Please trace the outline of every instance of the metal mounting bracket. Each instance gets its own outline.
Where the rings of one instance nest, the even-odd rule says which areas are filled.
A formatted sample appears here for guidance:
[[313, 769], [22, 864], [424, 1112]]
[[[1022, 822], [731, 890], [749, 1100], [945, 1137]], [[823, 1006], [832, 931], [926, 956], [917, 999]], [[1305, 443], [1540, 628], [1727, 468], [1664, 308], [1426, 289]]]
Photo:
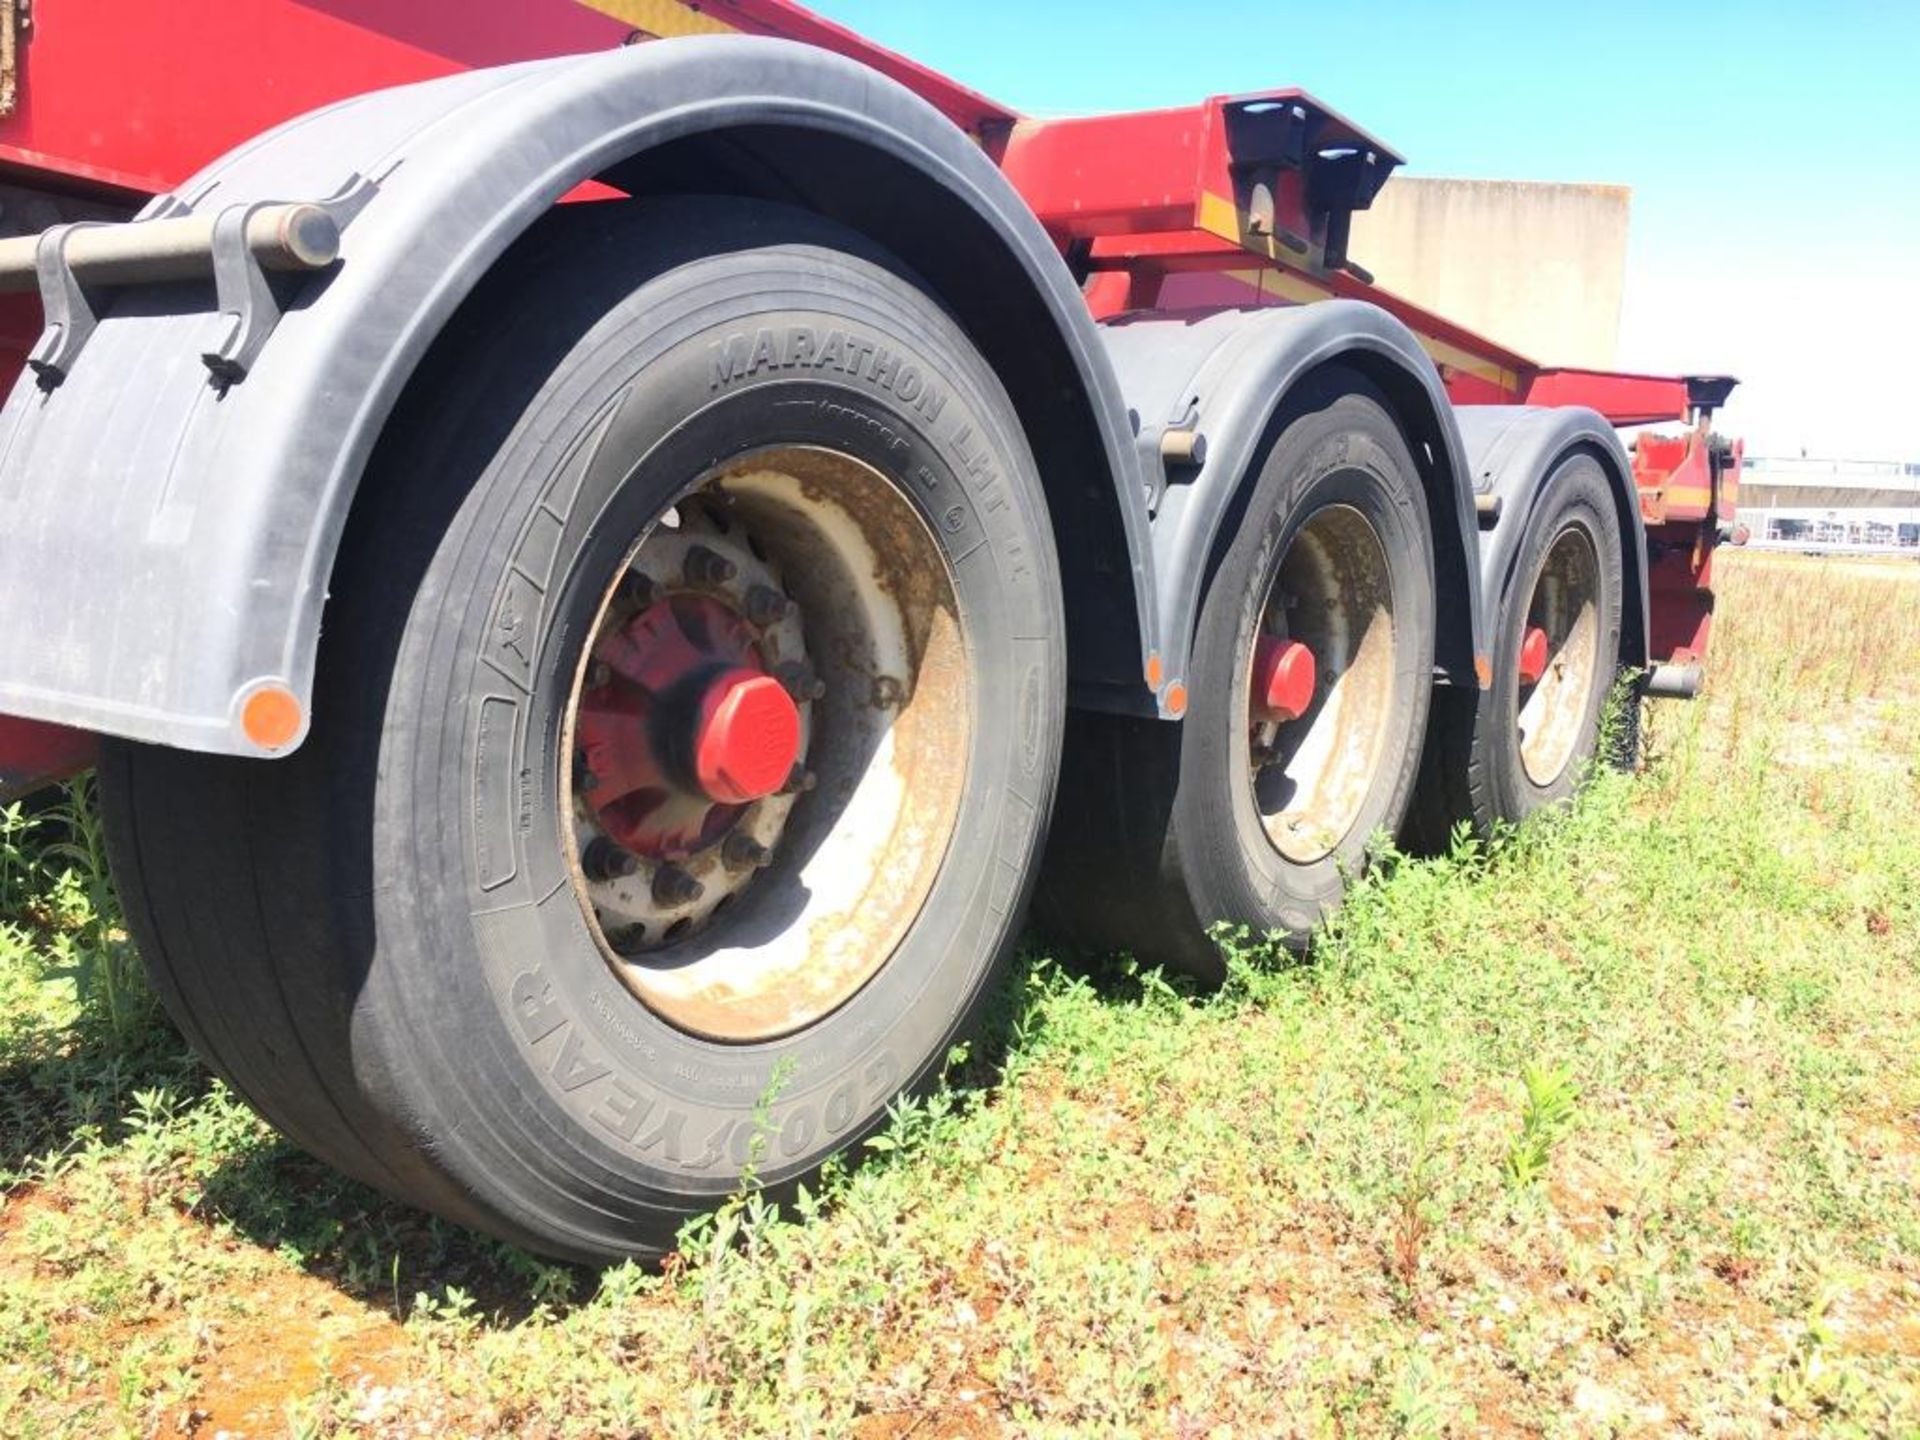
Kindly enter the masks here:
[[1200, 429], [1199, 397], [1195, 396], [1187, 401], [1180, 413], [1169, 421], [1160, 434], [1158, 449], [1166, 479], [1169, 483], [1192, 480], [1205, 462], [1207, 454], [1207, 439]]
[[202, 358], [216, 383], [230, 386], [243, 380], [282, 317], [282, 307], [263, 268], [246, 242], [247, 224], [255, 212], [267, 208], [268, 201], [225, 208], [215, 217], [212, 248], [218, 310], [232, 321], [219, 349], [203, 352]]
[[51, 389], [62, 381], [99, 322], [91, 302], [67, 262], [64, 249], [73, 232], [103, 223], [83, 221], [53, 226], [41, 234], [35, 252], [35, 267], [44, 313], [44, 327], [27, 360], [43, 387]]
[[[215, 385], [234, 385], [245, 379], [283, 315], [283, 308], [267, 273], [247, 241], [247, 227], [254, 214], [278, 202], [258, 202], [226, 208], [215, 217], [212, 247], [217, 308], [232, 321], [220, 347], [201, 355]], [[319, 203], [342, 229], [378, 192], [378, 184], [355, 172], [330, 198]]]
[[385, 169], [377, 180], [353, 171], [332, 195], [316, 203], [329, 212], [342, 231], [379, 192], [380, 184], [403, 162], [395, 161]]

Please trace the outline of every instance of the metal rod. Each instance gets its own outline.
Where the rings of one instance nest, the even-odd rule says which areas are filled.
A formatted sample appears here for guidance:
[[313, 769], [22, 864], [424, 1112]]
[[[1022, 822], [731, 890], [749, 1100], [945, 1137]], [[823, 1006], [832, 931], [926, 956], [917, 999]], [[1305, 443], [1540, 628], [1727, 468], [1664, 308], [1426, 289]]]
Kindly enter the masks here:
[[1698, 664], [1656, 663], [1648, 672], [1644, 686], [1646, 695], [1653, 698], [1693, 699], [1697, 696], [1703, 682], [1703, 668]]
[[1195, 428], [1168, 428], [1162, 432], [1160, 448], [1163, 459], [1173, 464], [1197, 467], [1204, 465], [1207, 452], [1206, 437]]
[[[165, 219], [75, 228], [66, 239], [65, 259], [76, 280], [83, 285], [116, 286], [211, 278], [214, 270], [212, 250], [215, 212]], [[252, 213], [246, 228], [247, 245], [263, 268], [275, 271], [314, 270], [330, 265], [339, 253], [339, 227], [327, 209], [309, 202], [266, 206]], [[30, 235], [0, 240], [0, 293], [37, 289], [37, 254], [40, 236]]]

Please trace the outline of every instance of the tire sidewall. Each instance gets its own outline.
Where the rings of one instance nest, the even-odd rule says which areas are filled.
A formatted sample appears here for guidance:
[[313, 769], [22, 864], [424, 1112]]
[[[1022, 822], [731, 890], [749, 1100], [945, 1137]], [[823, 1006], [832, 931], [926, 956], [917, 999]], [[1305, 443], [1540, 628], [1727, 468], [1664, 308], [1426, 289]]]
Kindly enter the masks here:
[[[1492, 814], [1523, 816], [1569, 797], [1576, 790], [1595, 752], [1606, 702], [1617, 670], [1622, 626], [1623, 569], [1620, 529], [1611, 489], [1597, 461], [1578, 455], [1558, 466], [1543, 487], [1499, 605], [1494, 686], [1484, 694], [1486, 707], [1481, 728], [1489, 777], [1495, 789]], [[1594, 546], [1599, 591], [1599, 631], [1594, 683], [1585, 708], [1581, 734], [1565, 766], [1549, 785], [1537, 785], [1527, 771], [1520, 754], [1518, 728], [1518, 659], [1531, 598], [1551, 547], [1571, 526], [1584, 532]]]
[[[440, 1082], [406, 1087], [447, 1144], [443, 1161], [543, 1208], [542, 1228], [571, 1227], [598, 1250], [650, 1207], [728, 1192], [753, 1153], [767, 1183], [800, 1176], [875, 1125], [899, 1090], [928, 1074], [986, 994], [1024, 898], [1057, 767], [1064, 685], [1063, 622], [1047, 521], [1034, 469], [1004, 396], [955, 327], [893, 275], [842, 253], [720, 256], [646, 285], [598, 325], [535, 403], [465, 505], [416, 601], [390, 704], [384, 769], [415, 781], [380, 804], [379, 837], [387, 872], [430, 878], [383, 908], [368, 1039], [396, 1070], [440, 1070]], [[643, 528], [697, 478], [734, 456], [794, 442], [832, 445], [898, 478], [949, 561], [974, 683], [967, 784], [946, 859], [916, 922], [883, 969], [836, 1012], [794, 1035], [759, 1045], [700, 1040], [657, 1017], [619, 982], [600, 953], [566, 874], [560, 829], [561, 714], [606, 585]], [[820, 361], [836, 332], [893, 356], [894, 368]], [[736, 374], [715, 359], [742, 341], [773, 358]], [[439, 834], [433, 816], [460, 817]]]
[[[1375, 832], [1397, 827], [1417, 772], [1431, 686], [1434, 615], [1434, 554], [1426, 499], [1413, 461], [1386, 409], [1367, 395], [1350, 394], [1291, 423], [1274, 442], [1251, 488], [1247, 513], [1262, 519], [1239, 527], [1214, 574], [1201, 612], [1192, 668], [1193, 705], [1184, 725], [1177, 819], [1185, 870], [1202, 914], [1263, 928], [1279, 928], [1301, 941], [1339, 901], [1351, 876], [1364, 868]], [[1329, 855], [1307, 864], [1291, 861], [1273, 846], [1259, 818], [1247, 772], [1246, 735], [1253, 642], [1283, 556], [1312, 514], [1333, 503], [1350, 506], [1367, 518], [1383, 546], [1391, 578], [1395, 626], [1394, 722], [1382, 745], [1382, 760], [1355, 823]]]

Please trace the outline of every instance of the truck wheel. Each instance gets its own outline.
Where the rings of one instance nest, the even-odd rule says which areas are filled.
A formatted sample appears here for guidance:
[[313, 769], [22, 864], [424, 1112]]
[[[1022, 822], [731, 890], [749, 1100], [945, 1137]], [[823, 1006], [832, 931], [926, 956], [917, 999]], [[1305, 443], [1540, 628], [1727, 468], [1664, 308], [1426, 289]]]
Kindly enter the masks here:
[[[1609, 482], [1596, 459], [1576, 454], [1551, 472], [1529, 522], [1496, 614], [1494, 685], [1476, 694], [1450, 692], [1436, 704], [1413, 837], [1422, 848], [1443, 849], [1450, 825], [1465, 819], [1484, 835], [1501, 823], [1515, 823], [1572, 793], [1597, 749], [1607, 697], [1619, 673], [1623, 581], [1620, 529]], [[1637, 750], [1637, 712], [1630, 720]]]
[[981, 1009], [1018, 923], [1057, 774], [1065, 684], [1062, 604], [1043, 492], [1010, 401], [962, 331], [892, 261], [855, 236], [799, 212], [746, 202], [692, 200], [568, 206], [541, 223], [467, 305], [424, 365], [376, 452], [334, 572], [310, 739], [287, 761], [264, 763], [113, 744], [104, 763], [117, 874], [141, 948], [175, 1017], [211, 1064], [299, 1144], [391, 1194], [546, 1253], [589, 1261], [668, 1248], [685, 1219], [736, 1189], [749, 1165], [766, 1185], [790, 1186], [880, 1124], [888, 1102], [933, 1071]]
[[1221, 920], [1302, 943], [1365, 865], [1374, 835], [1396, 831], [1409, 800], [1424, 731], [1434, 651], [1434, 559], [1428, 512], [1416, 464], [1386, 407], [1360, 377], [1335, 371], [1295, 399], [1250, 488], [1244, 519], [1230, 525], [1200, 611], [1190, 670], [1188, 712], [1181, 724], [1075, 714], [1070, 721], [1067, 767], [1043, 893], [1042, 922], [1085, 945], [1128, 949], [1217, 981], [1225, 970], [1207, 929]]

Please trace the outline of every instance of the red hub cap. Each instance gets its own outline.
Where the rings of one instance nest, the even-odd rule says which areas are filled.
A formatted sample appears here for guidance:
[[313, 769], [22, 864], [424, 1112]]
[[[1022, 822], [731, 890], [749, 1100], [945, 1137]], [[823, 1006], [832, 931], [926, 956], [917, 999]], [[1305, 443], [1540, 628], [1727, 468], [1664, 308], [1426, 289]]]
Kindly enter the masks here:
[[722, 805], [743, 805], [775, 793], [788, 780], [799, 756], [800, 719], [797, 707], [782, 683], [761, 671], [743, 666], [725, 672], [710, 682], [701, 701], [697, 736], [694, 747], [696, 777], [703, 792]]
[[1252, 688], [1253, 706], [1256, 720], [1285, 723], [1299, 719], [1311, 706], [1317, 681], [1316, 663], [1312, 651], [1303, 643], [1262, 634], [1257, 643]]
[[1518, 672], [1521, 685], [1528, 686], [1537, 684], [1546, 672], [1549, 658], [1549, 638], [1544, 628], [1536, 626], [1528, 629], [1523, 636], [1519, 655]]
[[578, 712], [576, 742], [583, 762], [582, 787], [607, 836], [623, 849], [657, 859], [682, 857], [716, 842], [739, 817], [742, 808], [779, 790], [788, 780], [800, 756], [801, 722], [798, 708], [781, 681], [767, 673], [754, 630], [731, 607], [706, 596], [679, 595], [660, 601], [604, 635], [592, 654]]

